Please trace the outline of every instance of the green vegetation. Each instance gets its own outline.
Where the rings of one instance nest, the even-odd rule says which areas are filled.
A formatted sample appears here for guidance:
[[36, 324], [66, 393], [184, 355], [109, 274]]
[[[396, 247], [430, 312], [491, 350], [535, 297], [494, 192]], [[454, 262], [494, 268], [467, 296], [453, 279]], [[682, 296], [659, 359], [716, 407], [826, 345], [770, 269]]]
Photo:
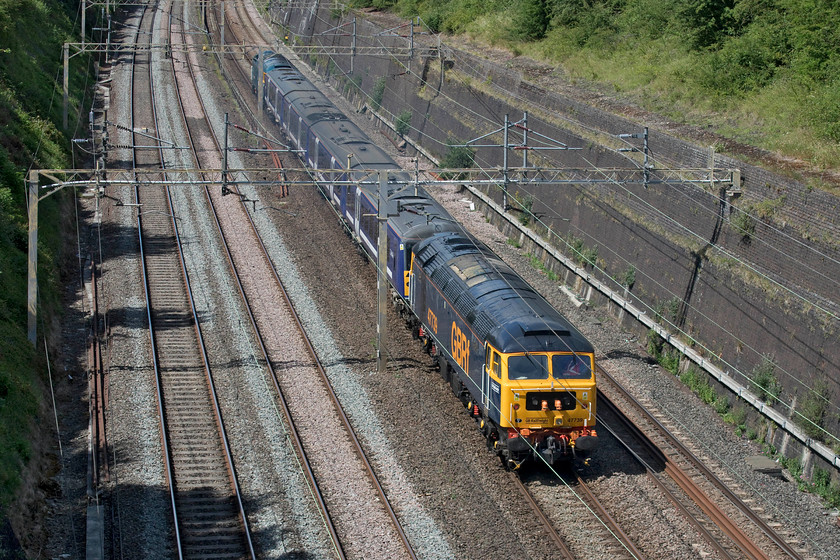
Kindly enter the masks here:
[[381, 77], [376, 80], [372, 93], [371, 98], [372, 107], [374, 111], [378, 111], [380, 108], [384, 97], [384, 93], [386, 88], [386, 77]]
[[520, 195], [518, 191], [513, 198], [519, 206], [520, 212], [518, 219], [521, 225], [526, 226], [529, 224], [533, 215], [533, 210], [534, 198], [530, 195]]
[[[27, 270], [28, 224], [25, 181], [27, 168], [71, 168], [67, 139], [59, 130], [62, 121], [61, 82], [61, 45], [66, 41], [78, 41], [78, 29], [74, 39], [70, 18], [79, 6], [74, 3], [60, 4], [52, 0], [0, 0], [0, 158], [0, 520], [4, 515], [20, 482], [20, 472], [31, 456], [30, 439], [38, 423], [42, 430], [47, 419], [39, 420], [46, 378], [43, 337], [35, 350], [27, 340]], [[60, 289], [59, 269], [62, 257], [61, 224], [74, 213], [61, 207], [72, 197], [60, 194], [42, 201], [39, 208], [39, 318], [58, 316]], [[83, 102], [79, 97], [86, 88], [86, 56], [77, 56], [71, 62], [71, 131], [77, 124], [76, 114]], [[41, 322], [39, 336], [44, 336]]]
[[635, 282], [636, 269], [634, 265], [630, 264], [625, 271], [621, 284], [629, 290], [634, 286]]
[[[441, 168], [460, 169], [466, 169], [474, 166], [475, 149], [464, 145], [460, 141], [451, 137], [448, 141], [449, 148], [447, 152], [440, 162]], [[464, 173], [441, 173], [442, 179], [454, 179], [463, 178]]]
[[672, 324], [676, 324], [682, 303], [681, 298], [675, 296], [664, 302], [661, 302], [653, 309], [654, 313], [654, 320], [658, 323], [666, 322]]
[[572, 252], [571, 258], [580, 265], [583, 266], [590, 265], [594, 267], [596, 264], [598, 253], [598, 246], [586, 247], [583, 240], [570, 233], [567, 236], [565, 241]]
[[646, 336], [647, 343], [646, 350], [654, 359], [658, 361], [662, 354], [664, 346], [664, 340], [653, 329], [649, 329]]
[[534, 268], [542, 272], [547, 276], [549, 280], [553, 281], [557, 281], [559, 278], [556, 272], [546, 267], [543, 259], [534, 254], [528, 253], [527, 255], [533, 268]]
[[733, 208], [732, 213], [730, 216], [730, 222], [736, 233], [739, 233], [742, 237], [743, 241], [748, 242], [754, 237], [756, 223], [752, 213], [754, 209], [750, 207], [743, 209]]
[[680, 380], [685, 384], [706, 404], [715, 405], [718, 399], [718, 396], [713, 388], [709, 384], [706, 374], [693, 367], [689, 367], [684, 373], [680, 375]]
[[801, 462], [797, 457], [791, 458], [783, 456], [776, 456], [781, 465], [789, 471], [796, 481], [800, 490], [811, 492], [821, 497], [825, 502], [827, 506], [835, 508], [840, 507], [840, 485], [831, 481], [830, 472], [819, 468], [815, 467], [812, 476], [812, 481], [808, 481], [803, 478], [803, 470]]
[[758, 389], [758, 396], [768, 403], [773, 404], [778, 400], [781, 393], [782, 387], [775, 374], [776, 366], [774, 358], [768, 355], [764, 355], [760, 364], [754, 367], [751, 376], [752, 381]]
[[830, 471], [815, 467], [812, 478], [812, 482], [808, 490], [822, 497], [829, 507], [837, 508], [840, 507], [840, 485], [831, 481], [831, 475]]
[[395, 128], [397, 133], [401, 136], [403, 136], [409, 132], [412, 113], [410, 109], [405, 109], [397, 116], [395, 124]]
[[798, 411], [803, 417], [797, 417], [797, 421], [808, 436], [819, 440], [824, 441], [823, 423], [829, 407], [830, 398], [830, 394], [828, 382], [824, 379], [818, 379], [810, 390], [798, 404]]
[[739, 405], [731, 408], [728, 412], [724, 413], [723, 418], [724, 421], [742, 430], [745, 428], [746, 418], [746, 409], [741, 405]]
[[840, 159], [840, 13], [835, 2], [793, 0], [537, 0], [356, 0], [354, 5], [391, 9], [406, 17], [418, 16], [434, 31], [469, 34], [479, 41], [556, 64], [568, 78], [629, 99], [673, 119], [710, 127], [728, 137], [826, 167], [837, 166]]
[[348, 97], [351, 93], [356, 94], [361, 93], [362, 75], [352, 75], [344, 84], [343, 94]]

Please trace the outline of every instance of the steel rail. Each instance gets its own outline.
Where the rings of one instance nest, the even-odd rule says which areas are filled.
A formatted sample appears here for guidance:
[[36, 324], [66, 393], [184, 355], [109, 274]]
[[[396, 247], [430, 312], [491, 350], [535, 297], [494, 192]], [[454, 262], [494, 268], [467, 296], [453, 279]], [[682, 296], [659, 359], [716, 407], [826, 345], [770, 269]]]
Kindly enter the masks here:
[[[650, 414], [644, 406], [608, 373], [601, 370], [598, 375], [609, 380], [619, 393], [622, 398], [626, 400], [642, 414], [645, 420], [653, 424], [669, 443], [686, 462], [699, 472], [702, 477], [713, 485], [724, 497], [731, 504], [751, 522], [774, 544], [788, 557], [801, 560], [802, 555], [798, 552], [744, 502], [716, 475], [657, 419]], [[675, 481], [696, 486], [692, 479], [662, 450], [657, 448], [669, 475], [673, 474]], [[740, 528], [732, 524], [733, 540], [737, 539], [740, 533], [746, 540], [743, 552], [756, 558], [766, 558], [767, 554], [747, 537]], [[723, 520], [725, 526], [732, 522]], [[727, 531], [727, 527], [721, 527], [722, 530]], [[646, 436], [643, 441], [650, 440]], [[622, 411], [621, 416], [625, 416]]]
[[[157, 398], [167, 483], [170, 489], [170, 497], [173, 519], [175, 543], [179, 559], [189, 554], [193, 556], [198, 552], [187, 550], [184, 543], [185, 533], [182, 529], [182, 523], [190, 518], [182, 516], [179, 506], [178, 476], [175, 472], [175, 462], [168, 419], [172, 411], [167, 411], [161, 355], [159, 348], [160, 341], [156, 331], [158, 327], [153, 302], [152, 276], [149, 270], [149, 262], [144, 231], [148, 226], [144, 225], [143, 212], [138, 212], [137, 223], [143, 274], [144, 291], [147, 303], [147, 314], [156, 384]], [[192, 294], [178, 227], [173, 211], [171, 195], [167, 187], [160, 192], [163, 197], [171, 223], [171, 234], [178, 249], [178, 263], [187, 300], [191, 310], [192, 319], [191, 323], [200, 351], [200, 356], [205, 374], [205, 382], [212, 385], [208, 358], [201, 331], [194, 299]], [[151, 120], [157, 130], [158, 124], [154, 79], [153, 61], [149, 55], [148, 72]], [[138, 76], [136, 54], [132, 77], [131, 108], [132, 129], [134, 128], [136, 83]], [[203, 548], [201, 554], [212, 554], [216, 551], [208, 551], [208, 542], [200, 535], [195, 546]], [[138, 207], [143, 205], [139, 185], [134, 186], [135, 201]], [[223, 437], [224, 432], [220, 422], [218, 403], [213, 395], [217, 424]], [[132, 149], [133, 167], [137, 167], [137, 151]], [[150, 28], [154, 28], [154, 23], [158, 10], [152, 12]], [[162, 151], [158, 150], [158, 158], [163, 168], [164, 160]], [[233, 476], [232, 466], [228, 460], [227, 467], [229, 477]], [[145, 8], [142, 22], [147, 20]], [[214, 496], [217, 504], [225, 505]], [[219, 543], [219, 537], [213, 537], [214, 542]], [[251, 547], [251, 557], [256, 558]], [[138, 27], [138, 36], [143, 26]]]
[[570, 560], [575, 560], [576, 557], [566, 544], [562, 537], [556, 529], [551, 521], [536, 501], [533, 495], [525, 485], [517, 474], [508, 472], [508, 475], [513, 481], [516, 487], [537, 516], [540, 522], [561, 554], [563, 558]]
[[[240, 198], [244, 212], [248, 220], [255, 239], [258, 243], [268, 266], [272, 273], [276, 284], [285, 301], [311, 357], [316, 367], [356, 451], [357, 455], [362, 462], [370, 480], [377, 492], [380, 504], [385, 508], [388, 515], [407, 552], [407, 557], [415, 560], [416, 554], [410, 541], [405, 533], [393, 507], [359, 439], [351, 423], [344, 410], [328, 376], [309, 338], [298, 314], [275, 268], [244, 200]], [[258, 29], [249, 12], [245, 10], [246, 18], [252, 22], [251, 28]], [[214, 132], [213, 137], [219, 151], [224, 150]], [[248, 84], [247, 75], [239, 64], [235, 64], [245, 79]], [[272, 367], [271, 370], [275, 385], [279, 389], [279, 382]], [[250, 106], [246, 104], [242, 106], [249, 112], [252, 119], [256, 122], [256, 118], [250, 110]], [[237, 12], [241, 11], [237, 4]], [[231, 21], [232, 17], [225, 20]], [[214, 131], [211, 125], [210, 130]]]
[[598, 510], [596, 515], [609, 529], [617, 538], [625, 549], [630, 553], [632, 557], [639, 560], [642, 560], [647, 557], [638, 549], [633, 541], [623, 530], [619, 524], [608, 511], [582, 478], [578, 472], [575, 472], [575, 478], [586, 499], [589, 504]]
[[[193, 299], [192, 291], [189, 287], [189, 278], [179, 240], [178, 245], [184, 272], [184, 276], [188, 286], [188, 292], [194, 320], [206, 366], [207, 380], [212, 398], [216, 421], [218, 426], [225, 458], [225, 462], [231, 482], [246, 545], [248, 553], [253, 560], [257, 558], [236, 472], [235, 465], [232, 455], [219, 402], [218, 395], [210, 368], [199, 320]], [[172, 44], [172, 10], [176, 0], [170, 0], [168, 11], [169, 20], [167, 28], [170, 41]], [[179, 112], [186, 126], [186, 115], [180, 94], [177, 96]], [[173, 57], [169, 57], [172, 69], [172, 77], [178, 87]], [[195, 146], [190, 135], [191, 148], [195, 151]], [[163, 166], [164, 160], [163, 153], [161, 151], [161, 161]], [[166, 192], [169, 196], [169, 188]], [[177, 223], [175, 227], [177, 234]]]
[[[205, 196], [219, 235], [221, 246], [225, 253], [254, 333], [278, 395], [283, 414], [292, 443], [304, 468], [304, 475], [313, 491], [317, 505], [336, 549], [338, 557], [342, 560], [346, 558], [326, 504], [305, 451], [301, 437], [294, 423], [286, 400], [280, 387], [264, 340], [259, 329], [232, 254], [214, 204], [210, 195], [209, 188], [205, 186]], [[196, 147], [193, 131], [182, 110], [184, 128], [188, 136], [196, 164], [201, 171], [201, 162]], [[202, 97], [197, 94], [204, 118], [215, 144], [219, 148], [218, 140], [215, 135]], [[191, 64], [186, 64], [195, 92], [199, 91], [194, 71]], [[175, 83], [180, 92], [180, 83], [176, 77]], [[180, 94], [178, 103], [183, 103]]]
[[[142, 232], [143, 221], [138, 211], [137, 222], [137, 229], [144, 294], [153, 368], [156, 381], [156, 393], [158, 409], [158, 414], [161, 426], [161, 440], [167, 485], [170, 491], [170, 502], [172, 510], [175, 542], [179, 559], [183, 559], [175, 493], [174, 473], [166, 430], [166, 416], [163, 407], [163, 391], [160, 380], [161, 376], [151, 304], [151, 289]], [[129, 94], [130, 106], [129, 112], [132, 130], [135, 123], [135, 99], [137, 75], [137, 51], [132, 54], [132, 75]], [[137, 27], [135, 39], [139, 38], [150, 4], [144, 4], [140, 18], [140, 23]], [[131, 150], [132, 169], [137, 169], [137, 151]], [[134, 190], [134, 201], [139, 207], [140, 201], [139, 188], [135, 185]], [[154, 97], [150, 86], [150, 100], [154, 103]], [[151, 66], [151, 59], [147, 62]], [[152, 22], [155, 16], [153, 11]]]
[[[734, 559], [732, 555], [722, 544], [696, 517], [653, 471], [652, 467], [640, 457], [636, 453], [625, 441], [617, 436], [612, 428], [606, 423], [601, 420], [600, 425], [615, 436], [618, 441], [645, 467], [649, 478], [652, 482], [662, 493], [680, 512], [684, 517], [698, 532], [702, 538], [720, 554], [725, 558]], [[602, 395], [599, 395], [599, 407], [603, 407], [611, 411], [621, 419], [622, 413], [611, 401]], [[634, 423], [627, 421], [625, 425], [641, 442], [649, 441]], [[665, 459], [660, 450], [651, 444], [648, 449], [659, 457], [665, 463]]]

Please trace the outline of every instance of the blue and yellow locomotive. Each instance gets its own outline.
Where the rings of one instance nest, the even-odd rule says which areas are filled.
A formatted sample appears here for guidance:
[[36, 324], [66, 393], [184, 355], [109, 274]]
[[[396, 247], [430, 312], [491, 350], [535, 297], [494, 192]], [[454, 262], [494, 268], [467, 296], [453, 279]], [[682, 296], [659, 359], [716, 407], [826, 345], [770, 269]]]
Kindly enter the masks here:
[[539, 458], [550, 464], [571, 458], [578, 453], [585, 455], [595, 447], [595, 395], [594, 348], [573, 326], [484, 244], [464, 233], [446, 233], [430, 237], [415, 246], [411, 275], [410, 305], [435, 343], [442, 374], [480, 424], [481, 429], [506, 466], [515, 468], [528, 458]]
[[263, 53], [262, 72], [258, 67], [258, 56], [252, 60], [252, 87], [256, 93], [259, 78], [264, 82], [263, 103], [309, 166], [319, 170], [325, 196], [334, 205], [361, 246], [374, 258], [377, 253], [378, 183], [360, 180], [379, 171], [387, 171], [387, 274], [394, 291], [394, 304], [438, 361], [443, 376], [479, 424], [481, 431], [507, 468], [516, 468], [528, 459], [552, 464], [591, 452], [596, 442], [595, 419], [596, 390], [593, 347], [574, 327], [485, 245], [468, 234], [426, 191], [411, 185], [410, 177], [283, 56], [269, 51]]

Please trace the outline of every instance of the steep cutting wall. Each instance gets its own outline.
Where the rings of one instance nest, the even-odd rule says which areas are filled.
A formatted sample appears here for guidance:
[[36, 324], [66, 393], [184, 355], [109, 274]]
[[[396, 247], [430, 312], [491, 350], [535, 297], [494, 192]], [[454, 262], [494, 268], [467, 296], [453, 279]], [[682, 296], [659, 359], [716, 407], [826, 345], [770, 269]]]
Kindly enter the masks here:
[[[714, 154], [714, 167], [739, 169], [743, 178], [740, 196], [727, 196], [726, 187], [703, 184], [619, 184], [605, 181], [518, 188], [509, 194], [520, 200], [533, 199], [533, 212], [555, 233], [558, 247], [569, 253], [565, 239], [578, 242], [593, 255], [603, 280], [614, 279], [616, 291], [633, 274], [632, 296], [685, 331], [709, 357], [718, 356], [723, 368], [749, 376], [765, 355], [774, 358], [783, 401], [804, 400], [818, 379], [827, 382], [832, 403], [823, 425], [832, 433], [840, 433], [836, 411], [840, 398], [840, 365], [838, 281], [840, 277], [840, 215], [837, 197], [720, 154]], [[358, 55], [311, 56], [309, 60], [359, 107], [368, 105], [392, 123], [404, 110], [411, 110], [411, 140], [439, 158], [445, 155], [447, 141], [475, 139], [503, 127], [505, 113], [515, 122], [528, 110], [528, 128], [579, 150], [541, 152], [543, 165], [583, 168], [625, 168], [639, 165], [614, 149], [617, 134], [638, 132], [648, 124], [650, 152], [657, 168], [709, 168], [709, 151], [659, 131], [656, 123], [633, 122], [526, 81], [518, 68], [501, 66], [448, 46], [440, 49], [431, 37], [415, 35], [415, 47], [426, 47], [424, 58], [391, 57], [363, 54], [377, 46], [406, 49], [408, 28], [387, 32], [358, 18], [355, 41]], [[330, 30], [353, 19], [328, 8], [310, 9], [272, 9], [273, 20], [285, 25], [293, 42], [311, 44], [352, 46], [354, 39], [348, 25], [337, 34]], [[475, 160], [485, 167], [503, 165], [501, 148], [479, 148]], [[747, 238], [730, 220], [741, 209], [755, 217], [754, 230]], [[482, 144], [502, 144], [502, 134], [491, 135]], [[509, 154], [510, 165], [521, 165], [520, 151]], [[503, 197], [499, 188], [486, 189], [497, 202]]]

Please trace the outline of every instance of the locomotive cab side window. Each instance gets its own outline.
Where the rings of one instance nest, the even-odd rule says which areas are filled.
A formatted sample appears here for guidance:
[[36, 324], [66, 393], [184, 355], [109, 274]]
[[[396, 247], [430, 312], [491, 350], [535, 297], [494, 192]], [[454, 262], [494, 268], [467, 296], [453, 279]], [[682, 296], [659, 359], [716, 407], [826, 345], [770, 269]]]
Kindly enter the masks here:
[[490, 373], [497, 377], [501, 377], [501, 358], [498, 352], [489, 347], [488, 346], [487, 368]]
[[548, 379], [549, 375], [548, 364], [548, 360], [546, 355], [542, 355], [526, 353], [525, 355], [508, 356], [508, 378], [511, 380], [523, 380], [527, 379], [534, 380]]

